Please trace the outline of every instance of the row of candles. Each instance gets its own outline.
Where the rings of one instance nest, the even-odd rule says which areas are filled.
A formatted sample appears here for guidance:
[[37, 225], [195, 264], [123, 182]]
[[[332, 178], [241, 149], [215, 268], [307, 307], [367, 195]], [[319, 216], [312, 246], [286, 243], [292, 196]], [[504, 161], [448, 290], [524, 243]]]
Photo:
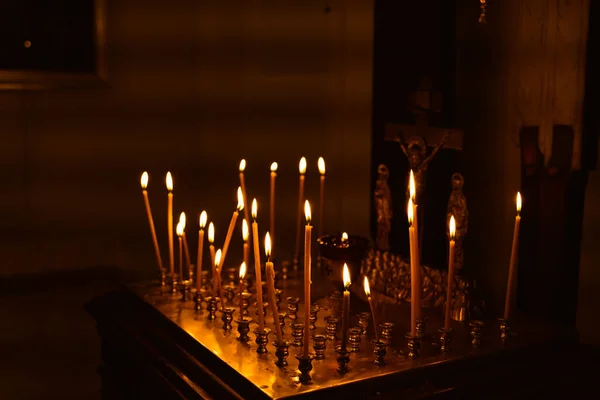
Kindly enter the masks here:
[[[238, 203], [230, 222], [223, 248], [215, 252], [214, 247], [214, 224], [209, 224], [209, 235], [211, 262], [213, 269], [213, 296], [218, 295], [223, 299], [220, 279], [222, 268], [232, 235], [240, 212], [245, 209], [246, 218], [242, 222], [242, 233], [244, 241], [244, 261], [240, 269], [240, 278], [244, 276], [249, 262], [249, 235], [247, 211], [245, 207], [245, 182], [243, 173], [246, 166], [245, 159], [240, 164], [240, 186], [237, 191]], [[411, 336], [417, 336], [417, 322], [421, 317], [421, 285], [418, 234], [418, 225], [415, 183], [412, 169], [409, 180], [410, 196], [407, 209], [409, 228], [411, 278]], [[310, 204], [307, 199], [304, 203], [305, 220], [304, 267], [305, 327], [309, 327], [311, 272], [311, 251], [312, 233]], [[517, 193], [517, 209], [504, 312], [504, 320], [508, 320], [510, 316], [511, 300], [516, 270], [520, 221], [521, 195]], [[449, 249], [447, 299], [444, 322], [444, 328], [447, 332], [450, 328], [452, 291], [455, 273], [454, 253], [456, 225], [453, 215], [449, 221]], [[252, 224], [256, 277], [257, 307], [261, 310], [263, 303], [261, 265], [259, 245], [257, 217], [257, 203], [255, 198], [252, 203]], [[176, 231], [179, 241], [179, 275], [183, 280], [183, 251], [189, 266], [191, 264], [185, 231], [185, 214], [182, 212]], [[349, 315], [350, 277], [346, 265], [343, 273], [344, 288], [342, 326], [342, 346], [347, 345], [347, 332]], [[169, 171], [166, 178], [168, 193], [169, 246], [170, 273], [174, 276], [174, 261], [172, 235], [173, 180]], [[272, 236], [268, 231], [265, 237], [266, 267], [266, 279], [269, 296], [274, 298], [274, 267], [271, 260], [272, 248]], [[150, 226], [159, 267], [163, 269], [147, 193], [148, 175], [145, 171], [141, 181]], [[200, 223], [197, 264], [197, 278], [202, 268], [202, 258], [204, 239], [204, 230], [208, 216], [204, 210], [200, 216]], [[272, 163], [271, 168], [271, 233], [274, 228], [274, 192], [277, 163]], [[299, 165], [300, 178], [299, 195], [299, 205], [304, 194], [304, 175], [306, 171], [306, 161], [303, 156]], [[325, 169], [324, 160], [320, 158], [318, 164], [321, 175], [320, 206], [320, 216], [322, 213]], [[299, 207], [295, 259], [298, 257], [300, 246], [301, 207]], [[368, 281], [365, 276], [364, 286], [371, 308], [374, 321], [375, 317]], [[264, 332], [264, 315], [259, 313], [259, 330]], [[275, 323], [278, 342], [283, 341], [280, 326]], [[200, 285], [200, 279], [196, 279], [197, 289]], [[308, 352], [308, 342], [303, 348]], [[308, 341], [307, 334], [304, 341]]]

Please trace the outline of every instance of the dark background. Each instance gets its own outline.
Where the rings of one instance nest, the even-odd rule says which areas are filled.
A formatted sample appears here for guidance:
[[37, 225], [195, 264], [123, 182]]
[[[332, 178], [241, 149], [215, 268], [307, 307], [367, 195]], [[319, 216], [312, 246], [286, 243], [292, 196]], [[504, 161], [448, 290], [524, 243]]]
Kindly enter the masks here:
[[[95, 40], [95, 0], [5, 0], [0, 3], [0, 70], [37, 70], [46, 72], [91, 73], [96, 71]], [[30, 48], [24, 45], [27, 40], [31, 43]]]

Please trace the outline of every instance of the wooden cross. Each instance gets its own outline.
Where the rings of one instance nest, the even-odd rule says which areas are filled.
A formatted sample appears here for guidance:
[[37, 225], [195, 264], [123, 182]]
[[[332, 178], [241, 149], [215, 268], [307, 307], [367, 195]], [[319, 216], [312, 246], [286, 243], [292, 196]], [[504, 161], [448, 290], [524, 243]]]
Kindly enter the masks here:
[[442, 148], [449, 148], [462, 150], [463, 144], [463, 131], [459, 129], [454, 129], [434, 127], [429, 125], [429, 117], [432, 115], [441, 111], [442, 99], [442, 93], [437, 91], [433, 91], [430, 77], [424, 77], [417, 91], [412, 93], [409, 100], [410, 109], [416, 117], [416, 125], [387, 123], [385, 129], [384, 140], [398, 142], [404, 144], [413, 136], [419, 136], [423, 138], [429, 147], [434, 146], [439, 143], [446, 134], [449, 134], [449, 138]]

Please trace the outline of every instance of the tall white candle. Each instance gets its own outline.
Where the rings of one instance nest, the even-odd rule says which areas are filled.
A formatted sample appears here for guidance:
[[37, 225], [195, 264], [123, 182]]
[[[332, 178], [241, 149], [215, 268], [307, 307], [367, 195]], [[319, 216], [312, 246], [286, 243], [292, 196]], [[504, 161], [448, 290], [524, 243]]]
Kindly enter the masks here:
[[504, 316], [504, 320], [508, 321], [510, 317], [513, 288], [515, 284], [516, 276], [516, 270], [518, 262], [518, 252], [520, 228], [520, 224], [521, 218], [520, 214], [522, 203], [520, 192], [517, 193], [516, 204], [517, 214], [515, 218], [515, 222], [514, 229], [512, 246], [507, 287], [505, 302]]
[[[270, 167], [271, 172], [270, 173], [270, 222], [269, 220], [270, 228], [270, 233], [272, 245], [274, 248], [275, 240], [275, 191], [277, 172], [278, 166], [277, 162], [273, 162]], [[272, 249], [271, 259], [273, 257], [273, 247]]]
[[264, 331], [264, 324], [263, 301], [262, 285], [261, 266], [258, 229], [257, 218], [257, 203], [256, 199], [253, 199], [252, 206], [252, 213], [253, 221], [252, 225], [255, 266], [255, 272], [257, 305], [259, 329], [260, 333]]
[[319, 209], [318, 232], [318, 237], [323, 236], [324, 202], [325, 178], [326, 171], [326, 167], [325, 162], [323, 157], [318, 158], [318, 167], [320, 174], [320, 196]]
[[207, 221], [207, 215], [206, 211], [202, 211], [199, 220], [199, 227], [198, 246], [197, 261], [196, 284], [196, 289], [199, 291], [201, 288], [203, 256], [204, 231]]
[[448, 271], [448, 281], [446, 301], [445, 318], [444, 328], [447, 332], [450, 328], [451, 318], [451, 309], [453, 288], [455, 273], [455, 236], [456, 226], [454, 216], [451, 216], [449, 224], [449, 237], [450, 235], [449, 244]]
[[304, 356], [308, 358], [309, 350], [310, 315], [311, 299], [311, 246], [312, 226], [310, 225], [311, 219], [311, 209], [308, 200], [305, 200], [304, 210], [306, 222], [305, 229], [305, 241], [304, 264], [304, 327]]
[[169, 256], [170, 274], [174, 277], [174, 260], [173, 227], [173, 181], [171, 173], [167, 171], [166, 180], [166, 185], [168, 192], [168, 211], [167, 215], [168, 219], [168, 236], [169, 252]]
[[149, 179], [148, 172], [144, 171], [141, 177], [141, 184], [145, 205], [147, 215], [152, 239], [158, 266], [161, 271], [165, 270], [164, 269], [163, 263], [158, 242], [153, 218], [148, 196], [147, 187]]
[[411, 335], [416, 337], [416, 321], [418, 317], [418, 299], [420, 288], [418, 285], [418, 276], [416, 255], [417, 251], [415, 237], [415, 229], [413, 225], [413, 208], [412, 199], [409, 199], [407, 210], [409, 226], [410, 256], [411, 284]]
[[305, 157], [302, 157], [299, 163], [299, 187], [298, 198], [297, 221], [296, 243], [295, 247], [294, 258], [295, 262], [299, 260], [300, 253], [301, 235], [301, 225], [303, 206], [304, 194], [305, 174], [307, 165]]

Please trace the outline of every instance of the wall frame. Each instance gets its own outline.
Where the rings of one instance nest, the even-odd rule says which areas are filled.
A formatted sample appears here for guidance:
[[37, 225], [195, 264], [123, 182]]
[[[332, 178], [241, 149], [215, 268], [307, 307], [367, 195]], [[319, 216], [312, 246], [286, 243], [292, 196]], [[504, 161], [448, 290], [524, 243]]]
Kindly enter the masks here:
[[9, 0], [0, 5], [0, 90], [40, 90], [105, 86], [107, 82], [106, 47], [106, 9], [105, 0], [56, 0], [51, 1], [31, 0]]

